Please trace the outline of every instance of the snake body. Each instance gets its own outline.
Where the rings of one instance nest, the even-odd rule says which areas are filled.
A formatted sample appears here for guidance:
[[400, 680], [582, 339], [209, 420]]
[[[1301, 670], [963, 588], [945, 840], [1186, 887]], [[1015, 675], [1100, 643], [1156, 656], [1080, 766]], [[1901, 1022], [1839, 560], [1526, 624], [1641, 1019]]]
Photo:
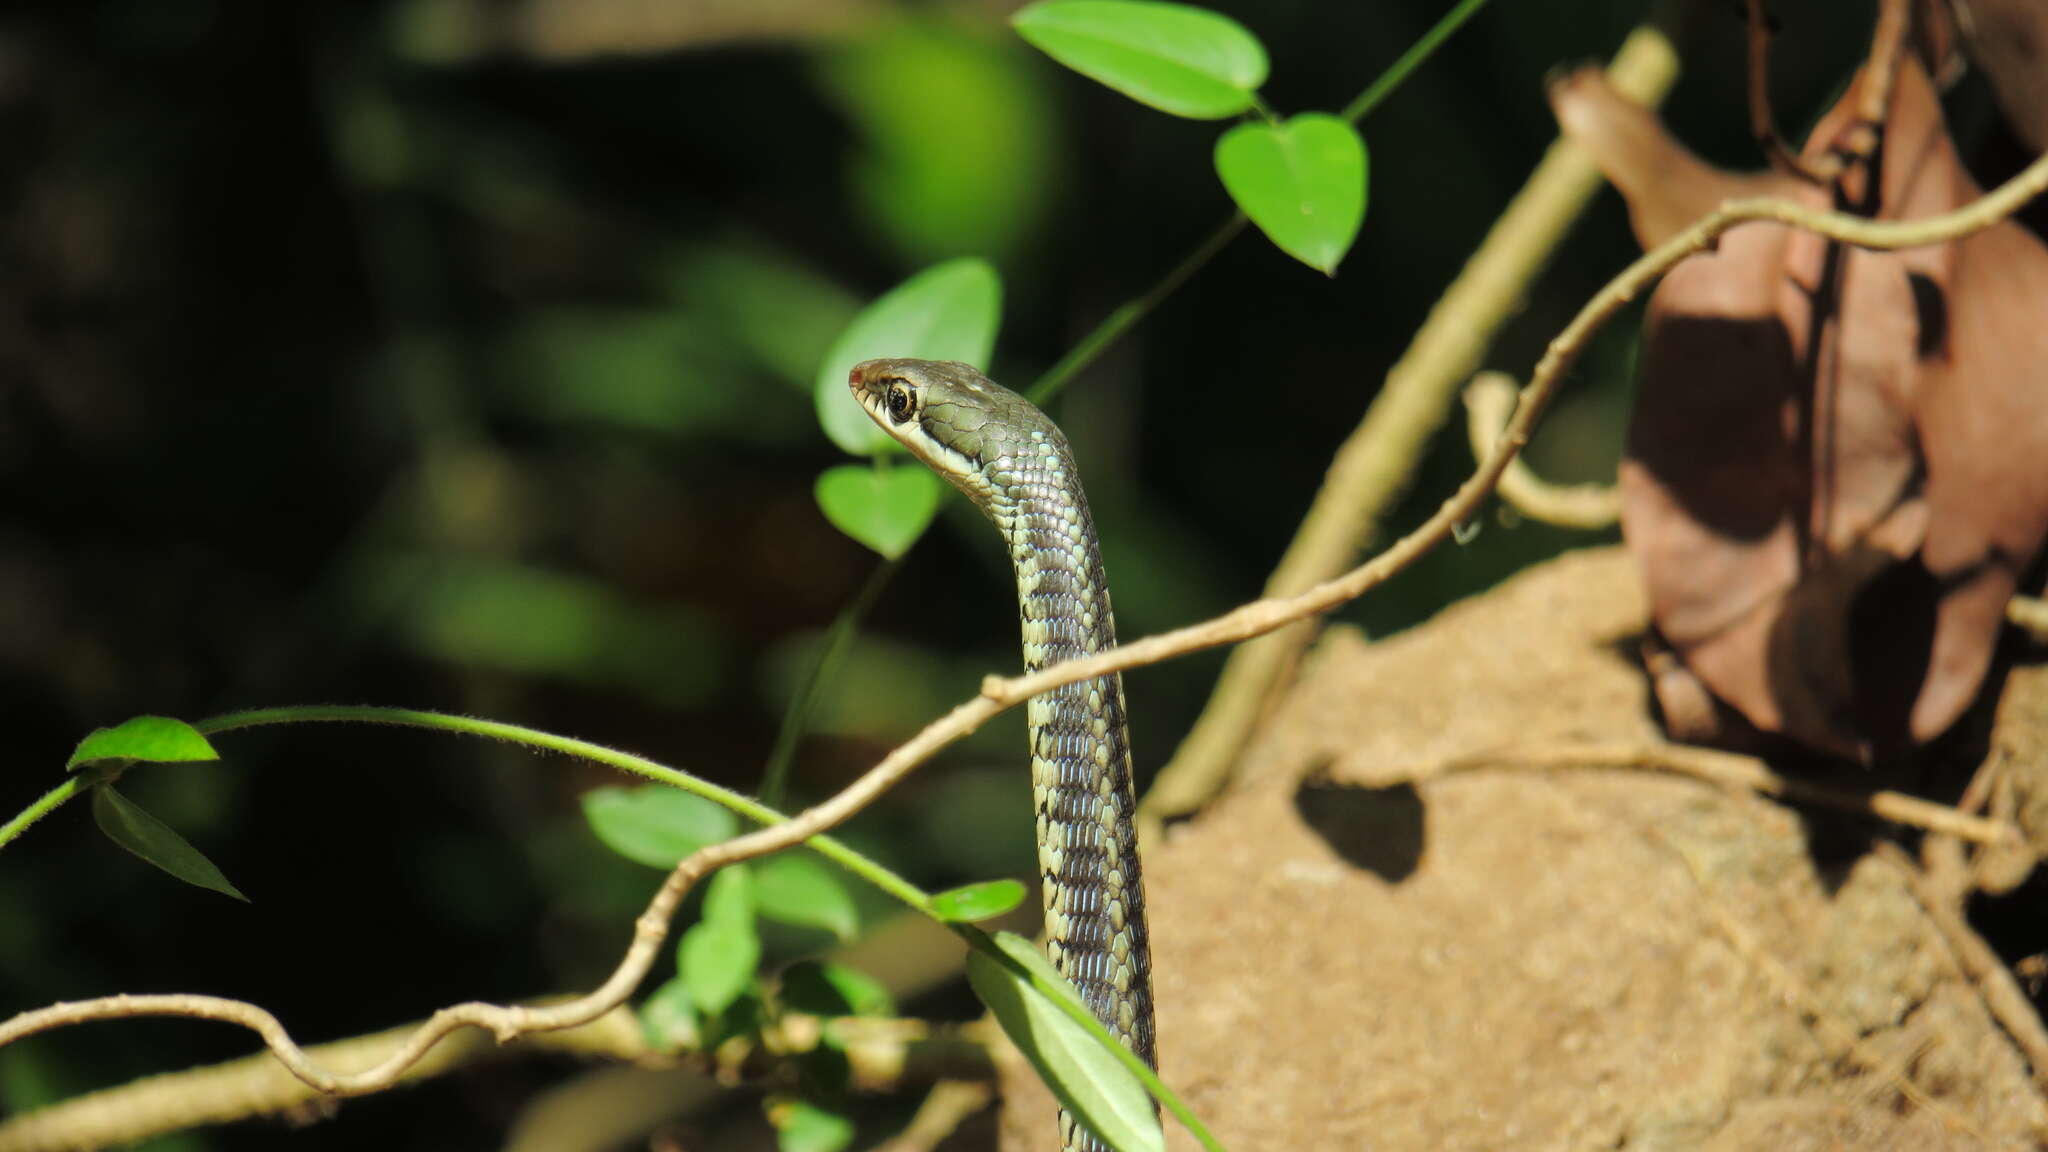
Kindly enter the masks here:
[[[867, 360], [852, 371], [850, 384], [856, 399], [880, 426], [971, 499], [1000, 530], [1011, 554], [1018, 588], [1025, 668], [1033, 671], [1115, 646], [1114, 623], [1096, 533], [1066, 438], [1038, 408], [963, 363], [905, 359]], [[1103, 1024], [1148, 1065], [1156, 1062], [1149, 947], [1134, 820], [1134, 797], [1121, 675], [1112, 674], [1048, 690], [1026, 704], [1048, 957]], [[1070, 1152], [1099, 1150], [1099, 1142], [1062, 1112], [1062, 1138]]]

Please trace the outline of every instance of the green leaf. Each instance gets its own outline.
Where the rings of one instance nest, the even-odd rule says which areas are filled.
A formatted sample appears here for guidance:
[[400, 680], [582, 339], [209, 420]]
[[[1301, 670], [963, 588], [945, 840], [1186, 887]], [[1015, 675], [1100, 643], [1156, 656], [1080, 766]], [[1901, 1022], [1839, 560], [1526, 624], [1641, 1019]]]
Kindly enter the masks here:
[[1367, 195], [1367, 151], [1362, 139], [1350, 122], [1324, 113], [1299, 114], [1281, 125], [1245, 123], [1222, 135], [1215, 148], [1215, 165], [1225, 187], [1249, 218], [1284, 252], [1331, 275], [1356, 237], [1365, 212]]
[[781, 1001], [787, 1008], [820, 1016], [847, 1015], [885, 1017], [894, 1014], [893, 1001], [887, 989], [865, 972], [840, 964], [812, 960], [792, 964], [781, 976]]
[[233, 886], [213, 863], [172, 829], [120, 794], [109, 784], [102, 784], [92, 789], [92, 807], [96, 823], [111, 840], [138, 857], [185, 882], [247, 902], [248, 898]]
[[744, 920], [708, 918], [685, 931], [679, 950], [679, 975], [689, 989], [691, 999], [706, 1016], [715, 1015], [736, 1001], [749, 985], [758, 965], [761, 947], [751, 919]]
[[703, 920], [744, 924], [751, 927], [756, 911], [756, 898], [752, 872], [746, 864], [732, 864], [721, 868], [707, 884], [702, 909]]
[[640, 1007], [638, 1015], [647, 1044], [658, 1052], [694, 1050], [699, 1039], [694, 1002], [689, 985], [681, 976], [665, 981]]
[[1023, 38], [1066, 66], [1153, 108], [1178, 116], [1200, 119], [1222, 119], [1245, 111], [1268, 74], [1267, 56], [1259, 40], [1240, 24], [1220, 14], [1192, 6], [1134, 0], [1042, 0], [1013, 14], [1012, 24]]
[[798, 1100], [783, 1102], [771, 1109], [771, 1120], [777, 1128], [779, 1149], [783, 1152], [837, 1152], [851, 1144], [856, 1129], [850, 1119], [807, 1102]]
[[150, 762], [181, 762], [218, 760], [218, 754], [204, 736], [183, 721], [161, 716], [139, 716], [114, 727], [96, 729], [81, 741], [66, 764], [67, 771], [95, 762], [120, 759]]
[[1012, 878], [966, 885], [932, 896], [933, 911], [940, 919], [950, 922], [971, 923], [1001, 915], [1018, 906], [1028, 894], [1025, 886]]
[[859, 925], [857, 908], [840, 872], [811, 855], [780, 854], [760, 863], [755, 868], [755, 896], [759, 914], [785, 924], [825, 929], [844, 941], [856, 935]]
[[[848, 188], [867, 228], [912, 266], [965, 254], [1005, 259], [1038, 233], [1034, 226], [1057, 199], [1066, 166], [1078, 161], [1064, 146], [1050, 94], [1054, 75], [1007, 37], [989, 37], [979, 21], [963, 20], [940, 6], [892, 4], [875, 8], [841, 35], [808, 44], [822, 91], [858, 143], [844, 153]], [[802, 369], [807, 388], [822, 341]]]
[[987, 366], [1000, 318], [1001, 284], [995, 269], [980, 259], [962, 258], [936, 265], [913, 276], [869, 305], [842, 331], [820, 366], [814, 392], [819, 421], [827, 435], [847, 453], [866, 456], [899, 449], [896, 441], [876, 426], [852, 397], [847, 380], [854, 365], [875, 357], [901, 357], [963, 361], [979, 368]]
[[819, 476], [814, 489], [817, 503], [829, 521], [847, 535], [890, 560], [901, 556], [919, 537], [934, 517], [941, 497], [941, 480], [923, 467], [875, 467], [845, 463], [829, 469]]
[[607, 847], [631, 860], [664, 870], [673, 868], [681, 859], [706, 845], [731, 838], [737, 832], [737, 819], [731, 812], [709, 800], [672, 787], [651, 784], [632, 788], [609, 786], [593, 789], [582, 796], [583, 813], [593, 832]]
[[968, 953], [966, 968], [970, 985], [1063, 1105], [1109, 1146], [1122, 1152], [1162, 1152], [1165, 1140], [1151, 1098], [1138, 1078], [1101, 1045], [1100, 1041], [1048, 1000], [1040, 984], [1078, 1004], [1079, 996], [1030, 941], [1009, 932], [994, 933], [992, 940], [1010, 961], [1037, 977], [1035, 982], [976, 948]]

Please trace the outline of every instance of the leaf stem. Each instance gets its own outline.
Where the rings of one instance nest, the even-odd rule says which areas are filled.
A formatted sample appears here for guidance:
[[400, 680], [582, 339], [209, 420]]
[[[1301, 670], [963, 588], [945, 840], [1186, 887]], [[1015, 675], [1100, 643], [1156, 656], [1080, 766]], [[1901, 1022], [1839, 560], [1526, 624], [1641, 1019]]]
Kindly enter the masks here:
[[[1183, 260], [1143, 294], [1116, 308], [1038, 379], [1025, 394], [1032, 402], [1041, 406], [1058, 394], [1074, 376], [1086, 368], [1109, 346], [1148, 315], [1241, 232], [1248, 220], [1240, 211], [1227, 220]], [[1443, 43], [1486, 4], [1488, 0], [1461, 0], [1347, 106], [1342, 115], [1355, 124], [1368, 115]], [[1270, 121], [1275, 117], [1255, 95], [1254, 107]]]
[[1242, 231], [1249, 220], [1239, 211], [1220, 226], [1179, 264], [1142, 295], [1118, 307], [1035, 382], [1025, 395], [1035, 404], [1043, 405], [1059, 393], [1071, 379], [1096, 359], [1100, 352], [1140, 321], [1198, 271]]
[[[333, 706], [320, 705], [261, 709], [231, 713], [194, 723], [193, 727], [205, 735], [276, 724], [320, 722], [365, 723], [412, 727], [494, 739], [538, 750], [558, 752], [594, 761], [696, 794], [730, 809], [756, 823], [770, 825], [786, 822], [787, 817], [758, 801], [650, 759], [586, 741], [510, 724], [430, 711], [368, 706]], [[919, 912], [931, 915], [930, 896], [895, 872], [822, 834], [805, 841], [806, 846]]]
[[1488, 0], [1461, 0], [1453, 8], [1423, 35], [1343, 110], [1342, 117], [1356, 123], [1367, 116], [1443, 43], [1486, 4]]
[[825, 685], [832, 681], [863, 617], [900, 566], [900, 555], [875, 567], [850, 601], [841, 609], [806, 670], [785, 711], [763, 775], [760, 800], [768, 808], [781, 808], [789, 772], [799, 743], [808, 730]]
[[86, 789], [92, 781], [87, 778], [91, 773], [73, 772], [63, 782], [46, 793], [0, 828], [0, 847], [4, 847], [34, 823]]

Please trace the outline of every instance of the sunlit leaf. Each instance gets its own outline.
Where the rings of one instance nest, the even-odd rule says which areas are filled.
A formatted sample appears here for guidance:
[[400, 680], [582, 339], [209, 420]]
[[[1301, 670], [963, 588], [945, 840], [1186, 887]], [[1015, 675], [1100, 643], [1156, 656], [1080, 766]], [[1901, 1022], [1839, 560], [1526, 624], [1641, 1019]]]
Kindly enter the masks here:
[[691, 1000], [707, 1016], [716, 1015], [737, 1000], [751, 982], [759, 962], [761, 945], [751, 919], [713, 919], [707, 918], [685, 931], [679, 950], [679, 975], [689, 988]]
[[1216, 119], [1236, 115], [1251, 106], [1253, 95], [1267, 77], [1267, 55], [1257, 38], [1235, 21], [1209, 10], [1185, 5], [1134, 0], [1043, 0], [1019, 10], [1011, 19], [1019, 35], [1061, 63], [1140, 102], [1170, 114], [1199, 119]]
[[1027, 895], [1026, 887], [1014, 879], [1001, 879], [967, 885], [934, 895], [932, 899], [933, 912], [945, 921], [968, 923], [999, 916], [1018, 906]]
[[1351, 123], [1333, 115], [1301, 114], [1277, 126], [1261, 122], [1241, 124], [1223, 135], [1215, 147], [1215, 166], [1228, 192], [1252, 221], [1284, 252], [1330, 275], [1354, 241], [1365, 213], [1367, 194], [1367, 152], [1363, 141]]
[[781, 978], [781, 1001], [789, 1009], [821, 1016], [853, 1015], [882, 1017], [894, 1014], [893, 998], [880, 983], [863, 971], [841, 964], [803, 960], [785, 970]]
[[[966, 964], [970, 984], [1016, 1046], [1027, 1057], [1064, 1107], [1111, 1147], [1123, 1152], [1161, 1152], [1165, 1139], [1150, 1097], [1138, 1078], [1101, 1045], [1100, 1041], [1048, 1000], [1036, 985], [1010, 966], [973, 949]], [[1005, 956], [1078, 1005], [1079, 997], [1031, 942], [1005, 931], [991, 937]]]
[[980, 259], [962, 258], [936, 265], [913, 276], [869, 305], [838, 337], [819, 369], [814, 393], [821, 427], [836, 444], [853, 455], [869, 455], [898, 449], [896, 441], [876, 426], [853, 398], [847, 381], [854, 365], [879, 356], [961, 361], [986, 368], [1000, 320], [1001, 284], [995, 269]]
[[657, 1051], [689, 1050], [695, 1047], [699, 1039], [695, 1007], [689, 984], [680, 975], [663, 983], [639, 1008], [639, 1017], [646, 1043]]
[[917, 540], [936, 514], [942, 492], [942, 481], [923, 467], [879, 467], [857, 464], [842, 464], [829, 469], [818, 477], [815, 488], [816, 502], [829, 521], [847, 535], [890, 560], [900, 556]]
[[671, 869], [684, 857], [707, 845], [731, 838], [737, 832], [737, 819], [730, 811], [702, 797], [667, 786], [650, 784], [631, 788], [604, 785], [582, 795], [582, 810], [593, 832], [608, 847], [627, 858], [656, 868]]
[[92, 788], [92, 809], [96, 823], [110, 839], [133, 854], [185, 882], [247, 902], [248, 898], [232, 885], [214, 864], [173, 830], [121, 795], [108, 783]]
[[782, 853], [755, 865], [755, 901], [760, 915], [787, 924], [825, 929], [844, 941], [854, 936], [859, 926], [857, 909], [842, 872], [807, 854]]
[[183, 721], [162, 716], [138, 716], [114, 727], [96, 729], [81, 740], [66, 764], [67, 771], [94, 762], [117, 759], [151, 762], [181, 762], [218, 760], [218, 754], [201, 734]]
[[779, 1102], [771, 1111], [771, 1119], [776, 1127], [780, 1152], [838, 1152], [852, 1142], [855, 1132], [854, 1124], [849, 1118], [802, 1100]]

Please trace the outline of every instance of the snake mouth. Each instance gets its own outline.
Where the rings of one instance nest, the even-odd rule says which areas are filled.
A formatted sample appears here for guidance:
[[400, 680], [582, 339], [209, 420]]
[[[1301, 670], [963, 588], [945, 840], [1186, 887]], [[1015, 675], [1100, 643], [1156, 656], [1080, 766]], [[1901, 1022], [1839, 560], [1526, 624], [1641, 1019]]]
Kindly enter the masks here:
[[[849, 387], [855, 399], [875, 424], [942, 477], [965, 490], [968, 483], [965, 475], [973, 471], [973, 463], [935, 439], [925, 425], [922, 392], [929, 381], [917, 371], [918, 361], [895, 359], [872, 359], [856, 365], [849, 374]], [[919, 393], [912, 413], [901, 420], [892, 415], [889, 398], [892, 390], [900, 386], [907, 386]]]

